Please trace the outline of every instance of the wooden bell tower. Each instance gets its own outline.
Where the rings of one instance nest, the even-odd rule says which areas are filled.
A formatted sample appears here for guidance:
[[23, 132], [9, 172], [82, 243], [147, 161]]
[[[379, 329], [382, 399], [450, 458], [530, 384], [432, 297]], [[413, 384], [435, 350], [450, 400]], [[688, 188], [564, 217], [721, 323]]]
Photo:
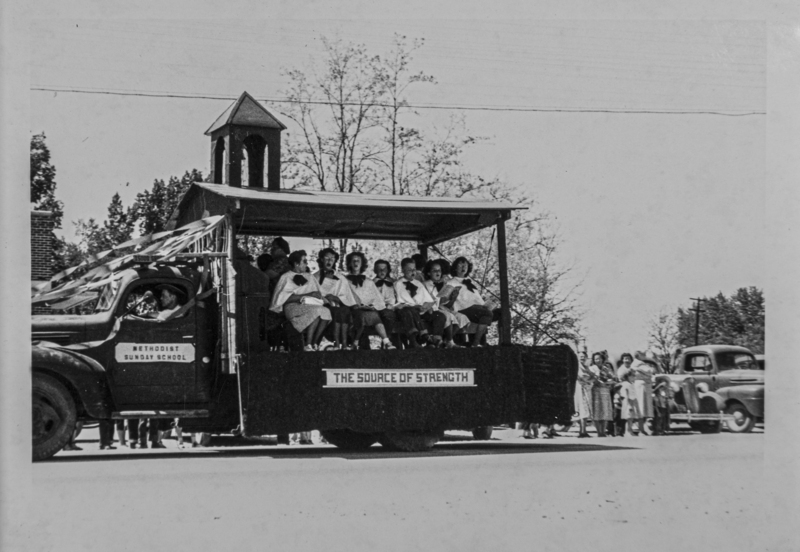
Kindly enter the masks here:
[[280, 191], [280, 163], [281, 133], [286, 127], [255, 99], [244, 91], [241, 96], [224, 112], [218, 118], [204, 134], [211, 136], [211, 182], [237, 187], [263, 188], [266, 174], [267, 188], [272, 191]]

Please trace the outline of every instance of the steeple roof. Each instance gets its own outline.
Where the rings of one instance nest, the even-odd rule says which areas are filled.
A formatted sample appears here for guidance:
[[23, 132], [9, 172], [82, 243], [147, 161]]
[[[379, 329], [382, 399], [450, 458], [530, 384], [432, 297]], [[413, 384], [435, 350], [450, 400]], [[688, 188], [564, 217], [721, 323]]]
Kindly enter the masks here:
[[284, 125], [256, 100], [245, 91], [230, 107], [223, 112], [205, 133], [206, 135], [210, 135], [215, 131], [227, 125], [243, 125], [284, 130], [288, 127]]

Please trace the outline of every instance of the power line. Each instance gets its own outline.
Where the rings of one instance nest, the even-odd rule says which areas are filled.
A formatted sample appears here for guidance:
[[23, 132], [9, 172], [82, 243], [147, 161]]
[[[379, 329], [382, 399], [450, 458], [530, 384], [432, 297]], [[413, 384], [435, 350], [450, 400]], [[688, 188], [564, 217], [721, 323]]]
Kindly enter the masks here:
[[[712, 115], [736, 117], [758, 115], [766, 115], [766, 111], [751, 111], [736, 113], [708, 110], [663, 110], [629, 109], [573, 108], [548, 107], [504, 106], [482, 106], [431, 104], [407, 104], [403, 107], [415, 109], [509, 112], [532, 112], [638, 114], [681, 115]], [[40, 86], [32, 86], [30, 90], [39, 91], [104, 95], [146, 97], [155, 98], [198, 99], [236, 101], [237, 97], [217, 95], [184, 94], [149, 92], [136, 92], [101, 90], [56, 88]], [[319, 100], [292, 100], [284, 98], [255, 98], [260, 101], [272, 103], [299, 103], [311, 105], [340, 105], [340, 102], [334, 102]], [[372, 103], [376, 107], [393, 107], [393, 104], [379, 103]], [[363, 105], [356, 102], [341, 102], [341, 105], [351, 106]]]

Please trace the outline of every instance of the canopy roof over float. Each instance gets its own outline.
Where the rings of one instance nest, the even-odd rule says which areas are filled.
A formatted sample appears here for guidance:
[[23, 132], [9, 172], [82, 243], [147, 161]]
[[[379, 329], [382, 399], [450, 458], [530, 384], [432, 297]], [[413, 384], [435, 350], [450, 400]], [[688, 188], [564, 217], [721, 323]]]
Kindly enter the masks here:
[[170, 223], [173, 228], [210, 216], [232, 214], [236, 234], [299, 236], [317, 239], [342, 238], [370, 240], [392, 240], [415, 241], [425, 245], [435, 244], [491, 226], [510, 217], [513, 210], [522, 208], [506, 203], [488, 201], [447, 198], [413, 197], [401, 195], [376, 195], [330, 192], [286, 190], [272, 191], [262, 188], [242, 188], [210, 183], [194, 183], [186, 192], [174, 213]]

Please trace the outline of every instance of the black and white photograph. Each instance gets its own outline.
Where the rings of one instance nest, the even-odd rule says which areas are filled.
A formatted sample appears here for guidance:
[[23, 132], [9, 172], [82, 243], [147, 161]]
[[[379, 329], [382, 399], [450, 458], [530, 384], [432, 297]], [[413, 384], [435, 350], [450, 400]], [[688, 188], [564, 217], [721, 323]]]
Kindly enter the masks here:
[[287, 550], [800, 551], [800, 471], [797, 442], [800, 307], [797, 223], [800, 212], [800, 9], [791, 3], [731, 2], [410, 2], [139, 2], [70, 0], [33, 6], [15, 0], [0, 7], [0, 173], [2, 177], [0, 548], [4, 550]]

